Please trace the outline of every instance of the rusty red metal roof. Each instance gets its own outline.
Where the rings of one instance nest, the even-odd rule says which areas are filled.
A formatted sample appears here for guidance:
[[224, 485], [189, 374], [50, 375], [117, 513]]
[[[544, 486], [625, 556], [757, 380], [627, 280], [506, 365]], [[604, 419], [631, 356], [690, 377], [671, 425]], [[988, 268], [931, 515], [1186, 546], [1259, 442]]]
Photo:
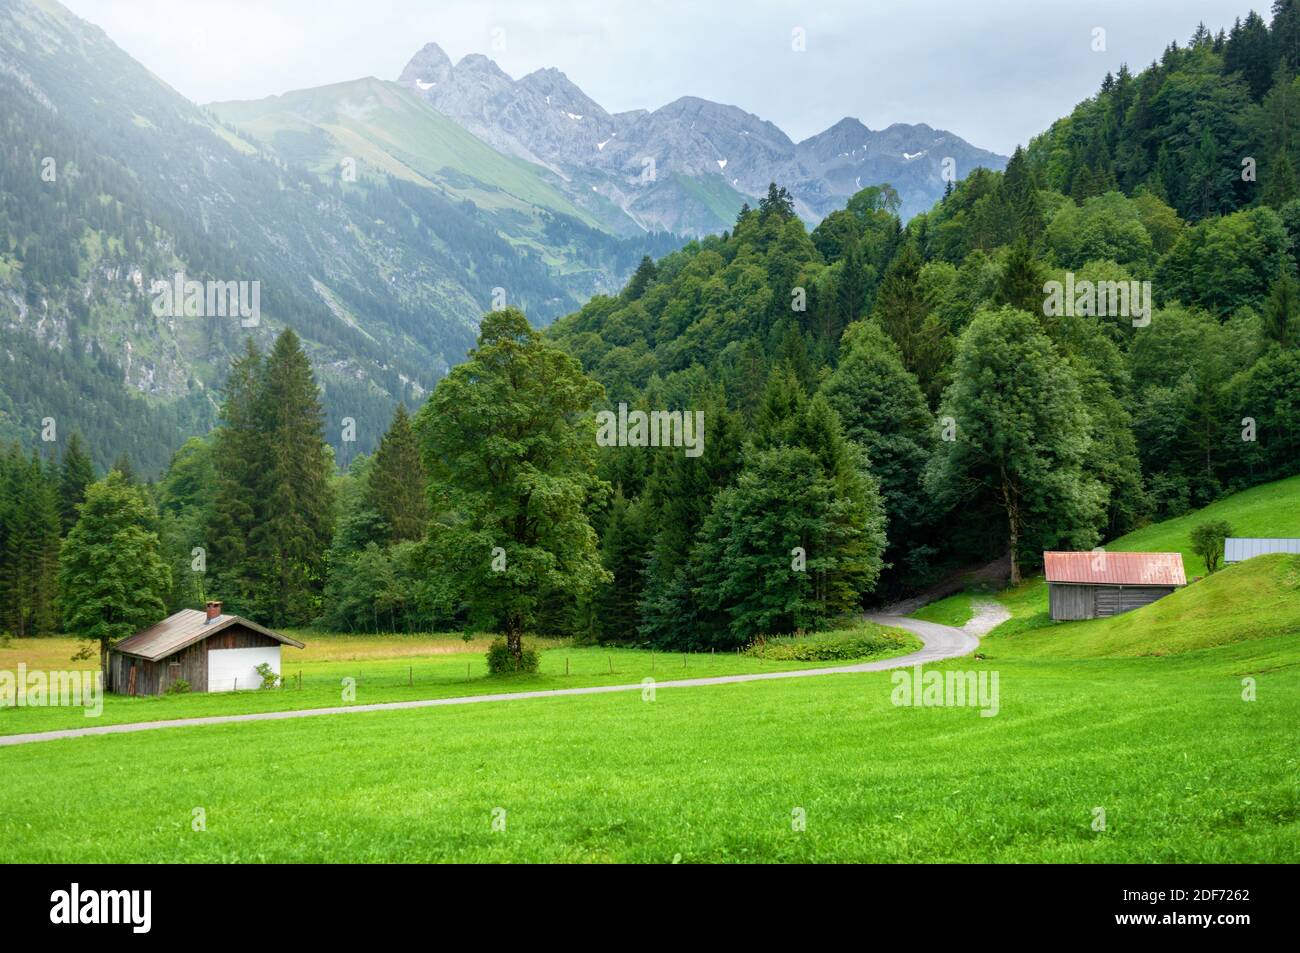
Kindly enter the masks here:
[[1105, 585], [1182, 586], [1187, 584], [1181, 553], [1111, 552], [1097, 550], [1089, 552], [1044, 552], [1045, 579], [1050, 583]]

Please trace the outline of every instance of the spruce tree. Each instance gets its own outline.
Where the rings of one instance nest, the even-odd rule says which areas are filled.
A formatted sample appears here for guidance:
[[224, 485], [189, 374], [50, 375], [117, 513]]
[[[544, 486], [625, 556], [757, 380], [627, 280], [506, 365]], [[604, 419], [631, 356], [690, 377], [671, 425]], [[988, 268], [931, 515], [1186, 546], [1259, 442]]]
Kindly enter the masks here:
[[58, 627], [55, 605], [58, 588], [60, 529], [56, 471], [43, 463], [37, 454], [25, 459], [15, 447], [0, 463], [0, 630], [22, 637], [53, 634]]
[[1300, 293], [1297, 289], [1297, 282], [1287, 271], [1282, 270], [1271, 287], [1269, 297], [1265, 303], [1263, 316], [1265, 337], [1285, 349], [1294, 347], [1300, 334], [1300, 327], [1298, 323], [1300, 307]]
[[930, 506], [923, 482], [926, 466], [937, 445], [935, 422], [914, 375], [905, 369], [893, 343], [874, 322], [857, 322], [845, 333], [837, 366], [820, 390], [841, 418], [846, 436], [866, 449], [872, 472], [878, 479], [889, 519], [890, 561], [900, 567], [910, 560], [912, 568], [921, 570], [934, 550], [927, 543]]
[[213, 458], [215, 485], [214, 497], [206, 528], [207, 560], [211, 594], [224, 600], [233, 611], [253, 614], [254, 581], [250, 555], [250, 539], [259, 516], [259, 479], [266, 465], [267, 446], [262, 436], [257, 397], [264, 359], [250, 338], [242, 355], [233, 362], [224, 387], [220, 426], [216, 432]]
[[254, 585], [254, 603], [270, 625], [307, 624], [318, 615], [333, 527], [333, 456], [324, 438], [324, 420], [320, 397], [309, 361], [292, 329], [281, 332], [265, 361], [255, 403], [264, 468], [255, 476], [257, 521], [252, 530], [247, 556]]
[[896, 344], [905, 366], [916, 376], [931, 402], [936, 402], [944, 384], [943, 371], [951, 353], [952, 341], [947, 329], [934, 313], [921, 281], [922, 260], [914, 243], [909, 241], [901, 249], [885, 273], [877, 291], [871, 315]]
[[423, 539], [428, 524], [427, 480], [417, 438], [404, 405], [398, 403], [389, 429], [381, 440], [369, 469], [365, 497], [366, 506], [380, 517], [386, 528], [386, 542], [391, 543]]
[[94, 469], [90, 457], [86, 452], [80, 433], [73, 431], [61, 463], [58, 494], [61, 525], [65, 535], [75, 523], [78, 515], [77, 508], [84, 500], [86, 488], [94, 481]]
[[995, 293], [995, 303], [1002, 304], [1033, 314], [1042, 314], [1044, 299], [1042, 273], [1029, 244], [1024, 238], [1019, 238], [1008, 250], [1005, 263]]
[[611, 578], [599, 588], [595, 601], [598, 628], [603, 639], [609, 641], [632, 641], [637, 634], [639, 619], [638, 607], [644, 586], [644, 562], [647, 549], [638, 508], [626, 500], [621, 487], [617, 487], [610, 507], [601, 541], [601, 561]]

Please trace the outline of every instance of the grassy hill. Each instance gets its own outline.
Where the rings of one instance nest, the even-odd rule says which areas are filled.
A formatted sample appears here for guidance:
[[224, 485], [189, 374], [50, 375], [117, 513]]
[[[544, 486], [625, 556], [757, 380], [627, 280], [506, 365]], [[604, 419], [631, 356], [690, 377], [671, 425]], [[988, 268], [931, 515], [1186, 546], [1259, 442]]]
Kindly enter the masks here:
[[1105, 545], [1109, 551], [1181, 552], [1188, 578], [1205, 574], [1204, 560], [1190, 550], [1190, 535], [1193, 528], [1204, 521], [1223, 519], [1230, 523], [1236, 536], [1284, 537], [1300, 537], [1300, 475], [1240, 492], [1180, 517], [1141, 528]]
[[1040, 578], [1006, 594], [1003, 598], [1014, 618], [994, 631], [986, 644], [989, 657], [1063, 657], [1164, 656], [1258, 639], [1285, 637], [1300, 642], [1300, 556], [1276, 554], [1259, 557], [1223, 570], [1140, 609], [1109, 618], [1076, 622], [1052, 622], [1047, 613], [1046, 586]]
[[[1105, 656], [1169, 655], [1260, 639], [1281, 638], [1300, 639], [1300, 557], [1281, 555], [1259, 557], [1224, 569], [1139, 610], [1106, 619], [1054, 623], [1048, 615], [1047, 586], [1041, 575], [997, 595], [1013, 616], [991, 633], [986, 644], [990, 656], [1085, 658]], [[1190, 549], [1190, 532], [1197, 525], [1211, 519], [1225, 519], [1239, 536], [1300, 536], [1300, 476], [1248, 489], [1178, 518], [1147, 526], [1106, 545], [1107, 550], [1181, 552], [1189, 580], [1205, 575], [1204, 561]], [[952, 614], [954, 601], [967, 604], [978, 595], [966, 593], [922, 610], [923, 616], [940, 610]]]

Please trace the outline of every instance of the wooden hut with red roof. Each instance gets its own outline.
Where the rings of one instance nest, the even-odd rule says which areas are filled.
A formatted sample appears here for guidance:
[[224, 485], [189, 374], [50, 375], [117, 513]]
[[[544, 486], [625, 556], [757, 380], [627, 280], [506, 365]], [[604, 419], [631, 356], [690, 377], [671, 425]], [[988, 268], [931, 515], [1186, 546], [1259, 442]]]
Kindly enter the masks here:
[[1053, 620], [1078, 620], [1112, 616], [1145, 606], [1187, 585], [1181, 553], [1111, 552], [1097, 550], [1089, 552], [1044, 552], [1045, 574], [1049, 589], [1050, 614]]

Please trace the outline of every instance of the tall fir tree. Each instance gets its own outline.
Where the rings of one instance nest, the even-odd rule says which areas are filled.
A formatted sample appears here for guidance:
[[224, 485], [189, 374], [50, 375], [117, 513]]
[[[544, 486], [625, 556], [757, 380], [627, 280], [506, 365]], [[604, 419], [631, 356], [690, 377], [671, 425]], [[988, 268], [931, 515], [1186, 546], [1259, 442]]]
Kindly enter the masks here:
[[86, 489], [95, 479], [93, 464], [86, 450], [80, 434], [74, 431], [70, 438], [60, 465], [59, 488], [58, 492], [61, 524], [65, 535], [75, 523], [78, 515], [78, 507], [84, 501]]
[[332, 484], [333, 455], [324, 438], [324, 416], [313, 372], [296, 334], [288, 328], [279, 335], [265, 361], [255, 403], [265, 466], [256, 476], [258, 517], [251, 534], [249, 552], [255, 584], [255, 604], [270, 624], [307, 624], [318, 616], [335, 516]]
[[375, 452], [366, 483], [365, 503], [384, 523], [387, 543], [418, 540], [424, 537], [428, 522], [427, 480], [418, 441], [405, 406], [399, 403], [389, 428]]

